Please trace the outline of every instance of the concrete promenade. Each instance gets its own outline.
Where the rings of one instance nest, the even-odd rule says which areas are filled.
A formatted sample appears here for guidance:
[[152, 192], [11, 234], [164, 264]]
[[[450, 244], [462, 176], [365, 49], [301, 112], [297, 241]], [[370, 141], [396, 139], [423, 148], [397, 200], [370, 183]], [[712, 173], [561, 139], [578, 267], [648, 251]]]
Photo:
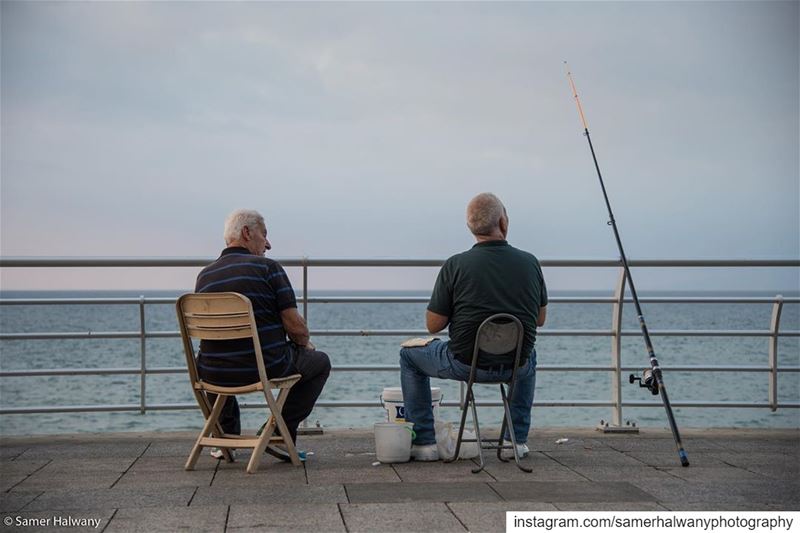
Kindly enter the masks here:
[[[297, 468], [266, 455], [257, 474], [246, 475], [243, 452], [230, 464], [212, 459], [205, 451], [193, 472], [182, 470], [194, 436], [188, 433], [113, 434], [1, 438], [0, 447], [2, 497], [0, 508], [2, 531], [60, 531], [54, 520], [99, 520], [99, 527], [72, 527], [68, 531], [312, 531], [321, 532], [402, 531], [505, 531], [505, 511], [635, 510], [640, 511], [800, 510], [800, 430], [683, 430], [684, 441], [692, 464], [688, 469], [680, 467], [669, 432], [644, 429], [640, 435], [608, 435], [585, 429], [537, 429], [529, 441], [531, 456], [524, 460], [534, 471], [528, 475], [488, 454], [486, 471], [472, 475], [473, 461], [376, 465], [371, 430], [327, 430], [323, 436], [300, 436], [300, 447], [315, 452], [304, 466]], [[569, 438], [565, 444], [555, 444], [559, 438]], [[16, 526], [26, 520], [27, 527]]]

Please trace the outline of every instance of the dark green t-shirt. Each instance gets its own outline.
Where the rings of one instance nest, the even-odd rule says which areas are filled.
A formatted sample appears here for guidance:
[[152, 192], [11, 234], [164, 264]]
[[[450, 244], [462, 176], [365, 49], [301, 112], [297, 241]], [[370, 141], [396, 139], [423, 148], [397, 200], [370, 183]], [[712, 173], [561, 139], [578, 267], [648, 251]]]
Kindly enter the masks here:
[[[506, 240], [477, 243], [469, 250], [449, 258], [439, 272], [428, 307], [432, 312], [449, 317], [450, 349], [458, 360], [470, 365], [477, 330], [483, 320], [496, 313], [509, 313], [517, 317], [524, 325], [525, 337], [521, 356], [526, 361], [535, 343], [536, 325], [540, 307], [546, 306], [548, 301], [546, 287], [539, 262], [534, 255], [510, 246]], [[481, 355], [481, 365], [503, 362], [505, 356]]]

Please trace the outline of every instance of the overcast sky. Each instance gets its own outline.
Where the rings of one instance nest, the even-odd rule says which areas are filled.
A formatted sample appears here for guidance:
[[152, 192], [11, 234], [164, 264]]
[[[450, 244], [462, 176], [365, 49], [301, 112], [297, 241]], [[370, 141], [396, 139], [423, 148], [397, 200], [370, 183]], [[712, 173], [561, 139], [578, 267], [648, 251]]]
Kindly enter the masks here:
[[[472, 245], [463, 219], [466, 202], [477, 192], [494, 191], [510, 212], [510, 242], [543, 258], [616, 258], [618, 254], [593, 166], [561, 61], [569, 60], [626, 249], [631, 258], [800, 258], [799, 2], [382, 3], [2, 2], [2, 160], [0, 253], [5, 256], [216, 256], [223, 246], [222, 225], [225, 215], [238, 206], [256, 208], [266, 216], [274, 257], [444, 258]], [[195, 271], [153, 271], [112, 282], [119, 272], [3, 271], [2, 288], [191, 288]], [[714, 271], [667, 277], [655, 271], [641, 273], [647, 288], [800, 288], [797, 271]], [[399, 288], [429, 288], [434, 273], [355, 277], [336, 271], [316, 276], [321, 288], [356, 287], [365, 279]], [[556, 289], [612, 287], [614, 275], [546, 272]]]

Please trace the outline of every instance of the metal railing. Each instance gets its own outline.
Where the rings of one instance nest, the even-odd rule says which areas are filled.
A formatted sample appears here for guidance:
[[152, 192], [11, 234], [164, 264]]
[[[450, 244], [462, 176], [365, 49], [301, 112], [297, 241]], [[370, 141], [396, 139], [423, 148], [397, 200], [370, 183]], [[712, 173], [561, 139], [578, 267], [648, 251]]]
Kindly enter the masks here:
[[[110, 368], [71, 368], [0, 370], [0, 378], [45, 376], [139, 375], [139, 402], [135, 404], [107, 404], [58, 406], [0, 407], [0, 414], [73, 413], [81, 412], [150, 411], [196, 409], [195, 403], [146, 403], [147, 375], [186, 373], [185, 367], [151, 367], [147, 365], [147, 339], [179, 338], [178, 331], [147, 331], [146, 326], [146, 309], [148, 305], [174, 304], [175, 298], [133, 298], [0, 298], [0, 306], [33, 305], [137, 305], [139, 313], [138, 329], [129, 331], [85, 332], [0, 332], [0, 340], [140, 339], [140, 365], [136, 367]], [[641, 369], [622, 365], [622, 338], [640, 336], [640, 330], [622, 329], [622, 312], [624, 304], [632, 301], [625, 297], [625, 276], [618, 260], [542, 260], [542, 267], [618, 268], [619, 272], [614, 295], [610, 297], [552, 297], [549, 302], [568, 304], [596, 303], [612, 305], [611, 327], [607, 329], [540, 329], [537, 336], [608, 337], [612, 340], [611, 365], [539, 365], [536, 370], [547, 372], [607, 372], [611, 374], [610, 400], [580, 400], [536, 401], [533, 405], [544, 407], [612, 407], [611, 424], [622, 425], [622, 407], [659, 407], [660, 402], [622, 401], [622, 374]], [[799, 297], [784, 298], [779, 295], [773, 297], [640, 297], [642, 303], [664, 303], [772, 304], [770, 328], [761, 330], [650, 330], [651, 336], [712, 337], [762, 337], [768, 339], [767, 365], [684, 365], [662, 366], [665, 370], [687, 372], [738, 372], [769, 373], [768, 402], [718, 402], [672, 401], [674, 407], [753, 408], [800, 408], [800, 402], [778, 402], [778, 374], [800, 372], [800, 366], [778, 366], [778, 338], [783, 337], [800, 337], [799, 330], [781, 330], [780, 323], [784, 303], [799, 304]], [[299, 299], [305, 318], [310, 304], [375, 303], [427, 303], [428, 297], [375, 297], [357, 296], [309, 297], [308, 268], [341, 267], [439, 267], [443, 260], [413, 260], [317, 259], [301, 258], [280, 260], [285, 267], [300, 267], [302, 271], [302, 293]], [[213, 258], [0, 258], [0, 268], [141, 267], [201, 267], [213, 262]], [[629, 260], [630, 267], [718, 267], [766, 267], [799, 268], [800, 260]], [[311, 330], [312, 336], [418, 336], [428, 334], [421, 330]], [[333, 372], [398, 371], [400, 365], [333, 365]], [[379, 401], [330, 400], [317, 402], [318, 407], [380, 407]], [[458, 406], [459, 401], [443, 402], [442, 406]], [[486, 401], [481, 405], [500, 406], [499, 402]], [[266, 404], [243, 404], [242, 407], [262, 407]]]

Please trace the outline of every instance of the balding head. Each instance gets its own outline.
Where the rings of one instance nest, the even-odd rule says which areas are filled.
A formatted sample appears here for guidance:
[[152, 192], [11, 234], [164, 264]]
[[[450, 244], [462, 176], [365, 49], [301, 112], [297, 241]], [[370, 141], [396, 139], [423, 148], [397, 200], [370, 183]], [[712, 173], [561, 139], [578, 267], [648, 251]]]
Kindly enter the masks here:
[[[481, 193], [474, 197], [469, 203], [467, 207], [467, 225], [472, 234], [478, 237], [500, 236], [505, 239], [505, 234], [507, 222], [507, 217], [505, 207], [497, 196], [491, 193]], [[503, 228], [501, 228], [501, 222], [505, 216], [506, 221], [502, 222]]]

